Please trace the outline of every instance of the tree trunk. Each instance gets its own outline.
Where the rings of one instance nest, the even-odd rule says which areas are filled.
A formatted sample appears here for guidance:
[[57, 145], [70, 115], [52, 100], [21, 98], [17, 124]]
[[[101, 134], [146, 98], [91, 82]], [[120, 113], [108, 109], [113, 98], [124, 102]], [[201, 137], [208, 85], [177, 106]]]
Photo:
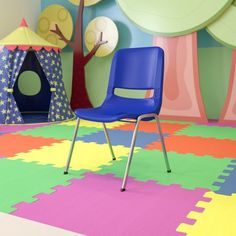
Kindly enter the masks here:
[[86, 87], [85, 72], [85, 66], [93, 57], [101, 45], [102, 45], [108, 42], [102, 40], [103, 34], [101, 31], [100, 37], [96, 44], [95, 44], [93, 48], [85, 57], [83, 47], [83, 18], [84, 4], [84, 0], [81, 0], [78, 10], [76, 22], [75, 27], [75, 34], [73, 42], [72, 42], [66, 38], [56, 23], [55, 29], [50, 31], [58, 35], [59, 39], [65, 42], [72, 48], [73, 52], [73, 66], [72, 85], [72, 89], [71, 100], [70, 104], [73, 110], [80, 108], [88, 108], [92, 107], [87, 91]]
[[85, 72], [85, 67], [83, 63], [81, 63], [81, 57], [77, 57], [79, 56], [75, 53], [73, 58], [74, 62], [73, 68], [72, 87], [71, 101], [70, 104], [73, 110], [77, 109], [78, 108], [87, 108], [92, 107], [92, 104], [90, 102], [87, 91], [86, 87]]
[[197, 43], [197, 37], [196, 33], [177, 37], [164, 37], [158, 36], [154, 37], [154, 45], [159, 46], [163, 48], [165, 53], [165, 70], [164, 85], [162, 109], [160, 114], [162, 118], [166, 119], [185, 120], [206, 122], [207, 120], [201, 94], [199, 81], [198, 66]]

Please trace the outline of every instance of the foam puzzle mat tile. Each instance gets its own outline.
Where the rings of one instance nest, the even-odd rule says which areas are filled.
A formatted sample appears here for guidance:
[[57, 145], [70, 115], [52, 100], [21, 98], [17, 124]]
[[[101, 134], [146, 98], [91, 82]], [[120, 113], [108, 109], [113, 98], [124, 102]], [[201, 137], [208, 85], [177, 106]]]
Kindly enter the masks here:
[[222, 175], [219, 176], [219, 182], [214, 183], [214, 185], [218, 186], [221, 188], [217, 191], [216, 191], [217, 193], [226, 195], [230, 195], [234, 193], [236, 193], [236, 160], [232, 160], [232, 161], [223, 172]]
[[[142, 145], [147, 142], [146, 137], [153, 137], [157, 140], [155, 122], [142, 122], [138, 136], [141, 140], [142, 146], [136, 147], [130, 171], [126, 193], [119, 192], [124, 174], [131, 139], [125, 136], [133, 131], [133, 124], [125, 122], [108, 123], [107, 125], [117, 160], [113, 162], [104, 135], [102, 124], [80, 120], [79, 138], [84, 140], [76, 142], [71, 168], [68, 175], [63, 175], [64, 170], [76, 121], [63, 122], [55, 124], [37, 125], [26, 125], [0, 126], [0, 211], [8, 213], [15, 211], [26, 218], [32, 217], [41, 222], [57, 226], [87, 235], [114, 235], [114, 231], [118, 235], [141, 236], [145, 235], [156, 236], [194, 235], [199, 236], [236, 236], [234, 224], [235, 218], [236, 141], [234, 136], [236, 129], [210, 123], [208, 125], [189, 122], [169, 121], [161, 121], [162, 131], [168, 135], [165, 139], [172, 172], [167, 174], [160, 142], [150, 141], [146, 145]], [[121, 140], [124, 145], [117, 145]], [[204, 192], [213, 191], [206, 194], [203, 198]], [[199, 125], [201, 132], [196, 129]]]
[[[56, 125], [50, 125], [52, 126], [41, 127], [34, 129], [27, 130], [25, 131], [19, 132], [19, 134], [24, 135], [30, 135], [34, 137], [42, 137], [60, 139], [64, 139], [71, 140], [73, 136], [74, 132], [74, 126]], [[79, 137], [81, 137], [87, 134], [95, 133], [101, 130], [101, 129], [89, 127], [80, 127], [79, 131], [77, 135]]]
[[188, 125], [193, 124], [195, 123], [190, 121], [188, 121], [190, 122], [186, 121], [173, 120], [169, 120], [161, 119], [161, 115], [160, 118], [161, 120], [160, 121], [165, 123], [176, 124], [190, 124]]
[[[231, 236], [236, 235], [236, 223], [235, 225], [236, 219], [236, 195], [228, 196], [216, 194], [212, 192], [209, 192], [204, 195], [212, 199], [210, 202], [200, 201], [197, 204], [196, 211], [191, 211], [187, 216], [187, 220], [191, 219], [197, 221], [193, 224], [183, 223], [177, 228], [177, 231], [185, 233], [189, 236], [208, 236], [212, 235], [217, 236]], [[198, 207], [203, 208], [204, 210], [202, 213], [196, 212]]]
[[204, 125], [192, 125], [182, 130], [178, 131], [176, 135], [177, 135], [198, 136], [206, 138], [211, 138], [211, 137], [219, 139], [227, 139], [236, 140], [236, 129], [233, 129], [229, 127], [224, 127], [208, 126], [208, 127]]
[[217, 121], [210, 121], [207, 123], [200, 123], [202, 122], [196, 124], [199, 125], [212, 126], [221, 127], [225, 127], [236, 128], [236, 124], [229, 124], [225, 123], [227, 124], [220, 123]]
[[128, 189], [125, 193], [119, 192], [121, 180], [113, 177], [112, 175], [99, 176], [94, 174], [88, 173], [83, 180], [72, 180], [70, 186], [59, 186], [53, 189], [57, 190], [52, 194], [41, 194], [37, 195], [38, 201], [31, 204], [21, 203], [16, 206], [17, 210], [12, 214], [14, 215], [37, 221], [87, 235], [101, 235], [105, 236], [116, 235], [128, 236], [133, 235], [139, 236], [144, 235], [158, 235], [162, 236], [171, 235], [171, 236], [180, 235], [176, 230], [179, 223], [183, 221], [186, 215], [202, 197], [206, 191], [205, 189], [187, 190], [182, 188], [177, 185], [168, 186], [163, 186], [156, 184], [151, 181], [147, 183], [138, 182], [130, 178], [128, 182]]
[[[120, 130], [108, 130], [109, 135], [110, 139], [112, 145], [122, 145], [126, 147], [130, 147], [133, 133], [132, 131]], [[155, 141], [159, 141], [160, 140], [160, 136], [156, 133], [152, 133], [138, 132], [138, 133], [135, 146], [138, 147], [145, 147], [146, 145], [151, 143]], [[107, 143], [105, 135], [103, 131], [99, 131], [101, 132], [90, 134], [91, 135], [86, 135], [82, 137], [78, 137], [77, 140], [80, 140], [84, 142], [95, 142], [99, 144], [105, 144]], [[166, 138], [167, 134], [163, 134]]]
[[52, 138], [34, 137], [30, 136], [26, 136], [18, 134], [6, 134], [0, 136], [0, 156], [4, 156], [6, 157], [14, 155], [17, 153], [22, 152], [27, 152], [33, 149], [38, 149], [44, 146], [49, 146], [53, 144], [54, 143], [58, 143], [61, 141]]
[[33, 125], [0, 125], [0, 133], [11, 133], [25, 130], [29, 129], [33, 129], [39, 127], [45, 126], [49, 124], [35, 124]]
[[[165, 133], [172, 134], [178, 131], [186, 128], [189, 127], [190, 124], [181, 124], [169, 123], [161, 122], [161, 124], [162, 132]], [[144, 132], [152, 133], [156, 133], [158, 132], [157, 127], [157, 123], [155, 122], [141, 122], [139, 127], [139, 131]], [[123, 130], [132, 131], [134, 130], [134, 124], [127, 124], [119, 126], [118, 126], [113, 129]]]
[[[224, 157], [232, 158], [236, 158], [236, 141], [234, 140], [225, 139], [221, 140], [222, 139], [208, 138], [197, 137], [183, 136], [170, 136], [165, 139], [165, 143], [166, 145], [167, 151], [171, 151], [184, 154], [191, 153], [198, 156], [203, 156], [208, 155], [212, 156], [216, 158], [226, 158]], [[146, 146], [145, 149], [152, 150], [161, 150], [161, 145], [159, 142], [155, 142], [151, 144]]]
[[[212, 184], [219, 179], [218, 176], [220, 176], [230, 163], [232, 159], [225, 158], [223, 159], [218, 159], [208, 156], [204, 156], [204, 158], [200, 158], [191, 154], [180, 154], [172, 152], [169, 152], [168, 155], [172, 171], [171, 173], [167, 173], [163, 155], [162, 151], [154, 150], [151, 151], [142, 149], [137, 151], [134, 155], [131, 166], [129, 175], [139, 181], [143, 181], [154, 180], [160, 184], [167, 185], [178, 184], [187, 189], [194, 189], [199, 187], [209, 189], [215, 191], [219, 189], [219, 186]], [[124, 156], [121, 161], [115, 163], [111, 166], [102, 166], [100, 171], [97, 171], [96, 174], [102, 174], [102, 175], [110, 173], [117, 177], [123, 178], [124, 173], [127, 160]]]
[[[93, 171], [99, 170], [100, 166], [107, 165], [112, 165], [113, 163], [109, 148], [107, 144], [101, 145], [94, 143], [86, 143], [78, 141], [75, 144], [73, 155], [71, 163], [71, 170], [80, 170], [85, 169]], [[22, 160], [26, 162], [36, 162], [41, 165], [45, 165], [50, 164], [57, 168], [61, 168], [65, 167], [67, 160], [71, 142], [69, 141], [64, 141], [60, 143], [56, 144], [49, 147], [42, 148], [39, 150], [33, 150], [27, 153], [19, 153], [16, 155], [11, 157], [12, 160]], [[129, 148], [121, 146], [114, 146], [113, 149], [118, 160], [122, 156], [127, 156], [129, 152]]]
[[[45, 166], [37, 165], [34, 163], [26, 163], [19, 160], [4, 159], [0, 159], [0, 211], [7, 213], [11, 212], [15, 210], [12, 206], [18, 203], [23, 201], [32, 202], [36, 200], [33, 196], [40, 193], [45, 192], [49, 193], [53, 191], [51, 188], [57, 185], [68, 185], [67, 180], [71, 179], [71, 176], [63, 175], [63, 170], [61, 169], [53, 168], [52, 166], [46, 165]], [[83, 178], [81, 174], [86, 171], [81, 171], [76, 173], [76, 178]]]
[[[82, 127], [99, 128], [103, 128], [103, 127], [102, 123], [98, 122], [87, 121], [85, 120], [81, 120], [80, 122], [80, 126]], [[112, 128], [123, 125], [124, 124], [126, 123], [122, 122], [112, 122], [110, 123], [106, 123], [106, 127], [108, 128]], [[76, 120], [72, 120], [74, 121], [70, 121], [59, 123], [58, 124], [58, 125], [75, 126], [76, 124]]]

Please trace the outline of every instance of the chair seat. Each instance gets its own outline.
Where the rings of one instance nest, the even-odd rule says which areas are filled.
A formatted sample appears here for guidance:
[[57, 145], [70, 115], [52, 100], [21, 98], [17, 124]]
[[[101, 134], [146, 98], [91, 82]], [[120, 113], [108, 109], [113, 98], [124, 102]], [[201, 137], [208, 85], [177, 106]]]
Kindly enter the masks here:
[[117, 121], [121, 119], [128, 118], [136, 118], [131, 115], [126, 113], [120, 113], [119, 111], [115, 112], [116, 111], [110, 112], [109, 112], [105, 109], [101, 107], [97, 108], [81, 109], [74, 110], [77, 117], [82, 119], [97, 122], [103, 122], [107, 123]]

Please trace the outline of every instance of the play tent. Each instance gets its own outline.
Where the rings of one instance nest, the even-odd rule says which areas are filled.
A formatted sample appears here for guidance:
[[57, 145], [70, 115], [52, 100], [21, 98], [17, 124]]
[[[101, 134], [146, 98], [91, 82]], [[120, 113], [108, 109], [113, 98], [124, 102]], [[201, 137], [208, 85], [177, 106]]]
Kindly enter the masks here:
[[[24, 123], [24, 114], [29, 113], [38, 113], [43, 112], [48, 114], [48, 122], [60, 121], [70, 119], [74, 117], [72, 110], [71, 110], [62, 79], [62, 73], [60, 53], [60, 49], [56, 46], [43, 39], [30, 29], [29, 29], [25, 20], [23, 19], [19, 27], [12, 33], [0, 41], [0, 124], [15, 124]], [[31, 96], [22, 94], [18, 84], [19, 76], [26, 71], [32, 71], [36, 73], [40, 80], [40, 88], [38, 92]], [[28, 80], [29, 86], [32, 81]]]

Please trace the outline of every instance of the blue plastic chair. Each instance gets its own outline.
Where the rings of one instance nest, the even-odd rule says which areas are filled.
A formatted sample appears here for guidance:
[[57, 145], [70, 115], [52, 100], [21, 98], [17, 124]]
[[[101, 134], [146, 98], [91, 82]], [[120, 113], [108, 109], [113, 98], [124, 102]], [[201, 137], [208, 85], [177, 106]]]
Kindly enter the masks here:
[[[162, 102], [163, 81], [164, 65], [164, 53], [162, 49], [158, 47], [149, 47], [145, 48], [140, 48], [122, 49], [117, 51], [113, 58], [106, 98], [102, 105], [96, 108], [82, 109], [77, 109], [75, 112], [77, 117], [77, 121], [71, 146], [66, 167], [64, 174], [68, 174], [74, 146], [79, 126], [80, 119], [103, 123], [104, 131], [111, 153], [113, 161], [115, 157], [105, 123], [123, 120], [124, 119], [135, 120], [135, 127], [131, 143], [130, 152], [127, 163], [123, 181], [121, 191], [125, 191], [129, 171], [132, 159], [138, 128], [141, 120], [151, 120], [155, 119], [159, 130], [164, 157], [167, 169], [167, 173], [171, 171], [167, 155], [158, 115], [160, 111]], [[135, 98], [128, 98], [115, 95], [115, 88], [138, 90], [153, 90], [153, 96], [150, 98], [143, 98], [139, 99]]]

